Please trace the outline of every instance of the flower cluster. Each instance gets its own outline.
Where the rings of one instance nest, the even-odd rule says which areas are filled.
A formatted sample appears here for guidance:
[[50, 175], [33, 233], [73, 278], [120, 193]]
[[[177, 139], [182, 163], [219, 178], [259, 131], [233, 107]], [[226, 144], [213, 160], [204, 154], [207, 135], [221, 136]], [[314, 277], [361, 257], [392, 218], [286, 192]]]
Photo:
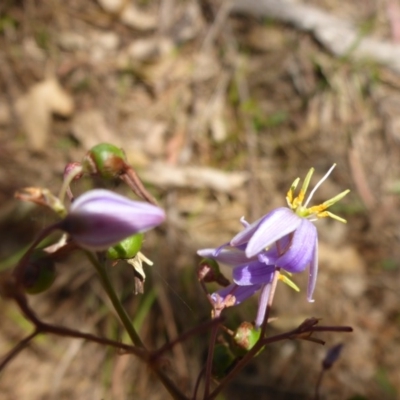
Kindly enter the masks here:
[[296, 178], [286, 196], [288, 206], [275, 209], [251, 224], [242, 219], [244, 229], [240, 232], [227, 244], [215, 249], [205, 249], [197, 251], [200, 256], [210, 258], [233, 267], [233, 284], [210, 295], [217, 309], [239, 304], [256, 292], [261, 289], [258, 314], [256, 320], [256, 325], [260, 325], [263, 321], [274, 275], [293, 286], [294, 284], [280, 272], [297, 273], [309, 268], [309, 279], [307, 293], [308, 301], [312, 302], [318, 271], [318, 243], [317, 230], [313, 223], [317, 218], [330, 217], [342, 222], [346, 221], [326, 210], [332, 205], [344, 197], [349, 191], [347, 190], [318, 206], [308, 207], [310, 201], [316, 190], [329, 175], [335, 166], [332, 167], [311, 192], [307, 200], [303, 203], [314, 169], [309, 171], [297, 196], [293, 195], [301, 179]]

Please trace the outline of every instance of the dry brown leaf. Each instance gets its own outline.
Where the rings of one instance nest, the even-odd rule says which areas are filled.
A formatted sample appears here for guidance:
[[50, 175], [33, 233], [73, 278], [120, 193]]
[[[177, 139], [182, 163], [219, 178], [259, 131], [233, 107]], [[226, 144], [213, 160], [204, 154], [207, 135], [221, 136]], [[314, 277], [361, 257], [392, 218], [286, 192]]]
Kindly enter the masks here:
[[147, 62], [154, 61], [167, 54], [171, 52], [174, 47], [173, 43], [170, 39], [166, 38], [154, 38], [153, 37], [149, 38], [139, 39], [135, 41], [128, 47], [127, 52], [128, 57], [136, 61]]
[[110, 13], [118, 15], [122, 23], [126, 24], [126, 25], [139, 30], [149, 30], [157, 28], [157, 18], [140, 10], [133, 5], [132, 2], [123, 0], [98, 0], [99, 3], [104, 10]]
[[50, 134], [51, 117], [53, 113], [66, 117], [72, 116], [74, 108], [74, 103], [72, 98], [60, 85], [56, 79], [50, 78], [38, 83], [31, 87], [28, 93], [19, 98], [16, 103], [16, 109], [22, 125], [23, 130], [27, 137], [29, 149], [36, 151], [42, 151]]
[[117, 146], [120, 146], [120, 140], [108, 127], [103, 114], [98, 110], [90, 110], [81, 112], [76, 115], [72, 123], [72, 133], [82, 144], [83, 148], [89, 149], [99, 143], [104, 142], [112, 143]]
[[216, 169], [205, 167], [172, 166], [164, 163], [153, 163], [150, 168], [141, 172], [141, 179], [157, 186], [166, 187], [170, 187], [205, 188], [209, 188], [221, 192], [231, 192], [240, 187], [248, 180], [249, 176], [247, 172], [224, 172]]

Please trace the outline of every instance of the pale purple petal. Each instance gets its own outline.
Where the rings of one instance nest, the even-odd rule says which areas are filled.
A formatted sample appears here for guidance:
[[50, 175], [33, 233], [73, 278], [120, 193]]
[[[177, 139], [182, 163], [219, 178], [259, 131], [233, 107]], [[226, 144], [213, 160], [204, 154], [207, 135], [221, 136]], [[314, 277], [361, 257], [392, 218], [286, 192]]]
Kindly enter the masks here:
[[[268, 215], [265, 215], [253, 223], [251, 224], [246, 223], [245, 229], [240, 232], [231, 240], [230, 245], [236, 247], [240, 245], [247, 244], [247, 243], [251, 238], [254, 233], [257, 229], [259, 225]], [[244, 226], [245, 224], [241, 221]]]
[[237, 285], [244, 286], [258, 284], [262, 284], [269, 283], [273, 276], [275, 270], [275, 266], [271, 265], [266, 265], [258, 261], [254, 261], [237, 267], [233, 270], [233, 280]]
[[240, 221], [242, 225], [246, 228], [251, 225], [249, 224], [251, 223], [249, 223], [245, 220], [244, 216], [240, 218]]
[[317, 277], [318, 271], [318, 241], [316, 238], [313, 257], [309, 268], [309, 277], [307, 291], [307, 298], [309, 302], [314, 302], [313, 298], [313, 294], [316, 284]]
[[[256, 227], [251, 229], [251, 238], [249, 238], [246, 250], [246, 256], [251, 257], [270, 246], [272, 244], [283, 237], [296, 230], [304, 219], [296, 215], [293, 211], [288, 208], [283, 207], [272, 211], [260, 220]], [[235, 239], [238, 235], [231, 241], [231, 245], [236, 245]]]
[[225, 247], [221, 249], [212, 249], [214, 248], [197, 250], [197, 254], [202, 257], [211, 258], [219, 262], [227, 264], [233, 266], [240, 265], [251, 261], [246, 255], [243, 250], [240, 250], [236, 248], [229, 247]]
[[101, 189], [96, 189], [87, 192], [76, 199], [71, 206], [70, 211], [66, 218], [60, 223], [60, 228], [64, 230], [82, 247], [94, 250], [104, 250], [126, 238], [134, 234], [148, 230], [158, 225], [164, 221], [165, 217], [164, 211], [159, 207], [143, 202], [133, 201], [127, 198], [107, 190]]
[[234, 284], [232, 284], [216, 292], [211, 295], [212, 300], [216, 303], [223, 301], [227, 298], [228, 295], [233, 295], [235, 298], [235, 303], [232, 305], [237, 305], [253, 295], [256, 291], [260, 289], [262, 285], [239, 286]]
[[313, 258], [317, 237], [317, 229], [312, 223], [306, 219], [301, 219], [301, 223], [294, 233], [290, 247], [277, 261], [276, 266], [293, 273], [302, 272], [309, 264]]
[[267, 308], [272, 285], [269, 283], [263, 287], [261, 291], [257, 313], [256, 319], [255, 322], [255, 327], [257, 328], [261, 326], [264, 320]]
[[264, 251], [259, 253], [257, 257], [259, 261], [265, 264], [270, 265], [276, 264], [277, 261], [281, 256], [289, 247], [293, 236], [289, 234], [282, 238], [272, 245], [268, 251]]

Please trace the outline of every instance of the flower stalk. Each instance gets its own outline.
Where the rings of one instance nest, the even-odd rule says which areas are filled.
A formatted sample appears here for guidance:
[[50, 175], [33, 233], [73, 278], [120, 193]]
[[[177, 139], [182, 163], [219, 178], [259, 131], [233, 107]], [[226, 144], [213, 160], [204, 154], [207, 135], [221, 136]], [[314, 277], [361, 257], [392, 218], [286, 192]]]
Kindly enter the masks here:
[[[145, 346], [135, 329], [130, 318], [121, 303], [108, 277], [105, 265], [101, 262], [89, 251], [84, 251], [89, 260], [95, 268], [98, 274], [103, 287], [111, 301], [115, 310], [117, 313], [133, 344], [138, 347], [146, 350]], [[176, 386], [159, 368], [156, 364], [152, 363], [149, 365], [173, 398], [175, 400], [188, 400]]]

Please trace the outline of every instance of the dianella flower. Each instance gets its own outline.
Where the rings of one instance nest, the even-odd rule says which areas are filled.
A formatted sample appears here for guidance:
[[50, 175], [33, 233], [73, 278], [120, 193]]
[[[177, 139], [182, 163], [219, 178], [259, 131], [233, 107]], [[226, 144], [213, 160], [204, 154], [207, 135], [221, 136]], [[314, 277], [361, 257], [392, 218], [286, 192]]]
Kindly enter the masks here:
[[311, 192], [304, 204], [303, 203], [314, 169], [309, 170], [297, 197], [294, 193], [300, 181], [299, 177], [294, 181], [288, 192], [286, 197], [288, 208], [284, 207], [275, 209], [248, 226], [231, 240], [230, 245], [234, 247], [245, 245], [245, 255], [250, 258], [257, 255], [261, 259], [268, 253], [274, 252], [274, 256], [269, 258], [269, 263], [273, 257], [275, 267], [291, 273], [303, 272], [309, 266], [309, 280], [307, 292], [308, 301], [312, 302], [318, 271], [318, 245], [317, 230], [313, 223], [319, 218], [330, 217], [342, 222], [347, 221], [326, 210], [344, 197], [350, 191], [347, 190], [320, 205], [308, 207], [310, 202], [316, 190], [327, 178], [335, 166], [334, 164], [327, 173], [319, 182]]
[[86, 249], [99, 251], [108, 249], [109, 247], [134, 234], [146, 231], [162, 223], [165, 218], [165, 214], [162, 209], [154, 205], [144, 202], [134, 201], [113, 192], [102, 189], [96, 189], [87, 192], [76, 199], [72, 204], [68, 214], [59, 224], [59, 228], [67, 232], [78, 245]]
[[203, 257], [209, 257], [233, 267], [233, 284], [210, 295], [217, 309], [239, 304], [259, 290], [261, 290], [258, 313], [256, 319], [256, 326], [260, 326], [264, 318], [274, 276], [283, 281], [296, 290], [296, 286], [285, 274], [297, 273], [309, 268], [309, 279], [307, 297], [311, 303], [316, 282], [318, 269], [318, 245], [317, 230], [313, 223], [317, 218], [330, 217], [345, 223], [345, 220], [326, 210], [346, 195], [350, 191], [347, 190], [318, 206], [309, 206], [312, 196], [329, 175], [335, 166], [332, 167], [311, 192], [304, 203], [305, 197], [314, 169], [309, 171], [297, 196], [294, 194], [300, 180], [298, 177], [294, 182], [286, 195], [288, 207], [277, 208], [251, 224], [242, 219], [244, 229], [239, 233], [228, 243], [216, 249], [207, 249], [199, 250], [198, 254]]

